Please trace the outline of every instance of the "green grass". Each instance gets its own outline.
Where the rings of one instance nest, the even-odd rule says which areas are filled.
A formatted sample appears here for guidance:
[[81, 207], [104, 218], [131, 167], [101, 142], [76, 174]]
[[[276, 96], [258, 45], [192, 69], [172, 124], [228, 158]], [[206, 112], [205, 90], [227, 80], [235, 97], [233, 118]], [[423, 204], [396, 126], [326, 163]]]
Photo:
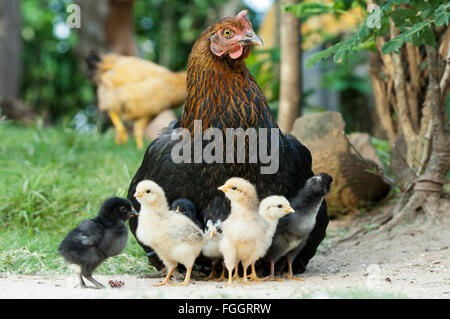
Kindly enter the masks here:
[[[22, 127], [0, 119], [0, 273], [45, 274], [54, 272], [63, 273], [68, 271], [57, 251], [57, 247], [66, 233], [85, 219], [95, 217], [99, 207], [106, 198], [113, 196], [125, 197], [132, 177], [142, 161], [144, 150], [137, 150], [132, 138], [126, 145], [115, 145], [114, 140], [114, 133], [111, 129], [105, 134], [83, 134], [66, 127]], [[152, 271], [146, 264], [146, 258], [130, 232], [129, 244], [123, 254], [109, 259], [98, 269], [98, 273], [140, 273]]]

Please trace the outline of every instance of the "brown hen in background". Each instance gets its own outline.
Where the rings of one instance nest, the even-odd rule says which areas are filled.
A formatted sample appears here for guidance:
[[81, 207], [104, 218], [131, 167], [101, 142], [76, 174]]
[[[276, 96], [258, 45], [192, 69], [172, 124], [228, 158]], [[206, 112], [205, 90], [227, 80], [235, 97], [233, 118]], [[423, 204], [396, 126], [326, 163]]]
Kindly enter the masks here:
[[128, 134], [122, 120], [133, 121], [133, 130], [138, 148], [142, 149], [144, 131], [149, 122], [162, 111], [180, 106], [184, 102], [186, 87], [186, 71], [173, 72], [164, 67], [152, 62], [140, 58], [110, 53], [102, 56], [100, 60], [95, 63], [95, 73], [94, 80], [97, 86], [98, 107], [102, 111], [107, 111], [116, 130], [116, 142], [120, 144], [127, 142]]

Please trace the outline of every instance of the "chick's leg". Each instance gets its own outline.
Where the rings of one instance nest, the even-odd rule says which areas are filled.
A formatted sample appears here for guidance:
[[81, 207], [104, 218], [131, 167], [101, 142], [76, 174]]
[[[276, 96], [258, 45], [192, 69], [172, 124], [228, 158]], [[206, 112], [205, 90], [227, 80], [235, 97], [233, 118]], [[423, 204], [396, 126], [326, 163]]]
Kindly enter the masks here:
[[234, 269], [233, 281], [235, 278], [238, 281], [242, 281], [240, 280], [244, 279], [239, 276], [239, 262], [240, 261], [236, 262]]
[[297, 277], [294, 276], [292, 268], [292, 264], [293, 260], [292, 259], [288, 257], [287, 259], [288, 265], [288, 274], [286, 276], [287, 278], [292, 280], [303, 281], [303, 278]]
[[225, 281], [226, 279], [224, 275], [225, 273], [225, 268], [226, 268], [224, 264], [222, 262], [222, 272], [220, 276], [217, 280], [218, 281]]
[[150, 120], [151, 119], [147, 117], [143, 117], [136, 120], [133, 126], [133, 129], [136, 141], [137, 146], [138, 150], [143, 148], [143, 138], [145, 129]]
[[251, 269], [252, 271], [249, 279], [257, 281], [264, 281], [270, 278], [269, 277], [269, 276], [263, 278], [259, 278], [256, 273], [255, 266], [254, 262], [251, 266]]
[[172, 284], [172, 285], [177, 286], [186, 286], [190, 283], [190, 279], [193, 266], [190, 266], [187, 270], [184, 281], [181, 283]]
[[243, 267], [243, 284], [248, 284], [247, 273], [247, 271], [248, 265], [242, 265]]
[[212, 260], [211, 271], [208, 277], [203, 280], [208, 281], [213, 280], [216, 275], [215, 266], [216, 268], [217, 260], [214, 260], [213, 262]]
[[232, 272], [233, 274], [233, 268], [229, 268], [228, 271], [228, 281], [226, 285], [232, 285], [233, 277]]
[[79, 273], [79, 277], [80, 287], [83, 288], [87, 288], [87, 287], [84, 281], [81, 273]]
[[100, 289], [104, 288], [104, 286], [93, 278], [91, 275], [88, 275], [84, 277], [95, 285], [96, 289]]
[[283, 281], [285, 280], [278, 278], [276, 278], [275, 275], [275, 260], [271, 259], [270, 262], [270, 269], [269, 280], [276, 281], [284, 282]]
[[166, 285], [168, 284], [171, 277], [176, 268], [176, 265], [172, 267], [168, 273], [165, 279], [160, 283], [155, 284], [152, 286], [161, 286]]
[[119, 116], [116, 112], [112, 111], [108, 111], [109, 116], [115, 128], [116, 132], [116, 143], [119, 144], [123, 144], [127, 142], [128, 136], [127, 131], [121, 120]]

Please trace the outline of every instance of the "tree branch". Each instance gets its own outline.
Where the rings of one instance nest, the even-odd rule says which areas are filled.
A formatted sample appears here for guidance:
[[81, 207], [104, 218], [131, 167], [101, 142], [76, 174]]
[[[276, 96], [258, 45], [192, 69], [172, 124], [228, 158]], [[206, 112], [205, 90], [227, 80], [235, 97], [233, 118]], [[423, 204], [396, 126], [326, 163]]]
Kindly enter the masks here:
[[[406, 92], [405, 73], [404, 68], [402, 62], [401, 53], [395, 53], [392, 55], [392, 59], [394, 71], [394, 85], [396, 93], [398, 111], [399, 125], [407, 141], [409, 141], [416, 136], [415, 130], [413, 128], [411, 119], [409, 111], [409, 106], [407, 97]], [[391, 18], [390, 24], [391, 30], [391, 39], [395, 38], [398, 34], [398, 30], [396, 29]], [[412, 143], [408, 142], [408, 146]]]
[[372, 51], [369, 55], [370, 59], [370, 71], [369, 71], [375, 104], [375, 109], [380, 120], [380, 122], [386, 132], [389, 141], [391, 145], [395, 142], [396, 135], [395, 132], [394, 125], [390, 110], [390, 104], [388, 98], [389, 92], [386, 91], [386, 86], [383, 79], [381, 79], [379, 75], [379, 71], [381, 67], [378, 57], [378, 53], [372, 53]]
[[444, 98], [446, 97], [446, 93], [447, 93], [450, 75], [450, 41], [448, 44], [448, 48], [447, 55], [445, 61], [446, 65], [445, 66], [445, 70], [443, 75], [440, 81], [440, 85], [441, 97]]

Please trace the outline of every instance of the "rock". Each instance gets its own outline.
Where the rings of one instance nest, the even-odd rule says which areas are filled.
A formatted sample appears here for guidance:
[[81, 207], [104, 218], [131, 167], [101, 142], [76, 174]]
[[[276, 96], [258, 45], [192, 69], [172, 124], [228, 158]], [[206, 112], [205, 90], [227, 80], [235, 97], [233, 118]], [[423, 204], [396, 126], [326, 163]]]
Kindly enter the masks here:
[[[357, 132], [359, 133], [354, 133], [348, 136], [349, 141], [364, 158], [373, 162], [383, 169], [383, 165], [380, 159], [376, 153], [375, 147], [371, 144], [370, 139], [370, 135], [367, 133], [361, 133]], [[355, 155], [358, 155], [352, 147], [350, 147], [351, 153]]]
[[161, 130], [168, 126], [168, 124], [172, 121], [176, 120], [176, 118], [172, 110], [165, 110], [157, 115], [154, 119], [150, 122], [145, 131], [145, 136], [150, 139], [155, 139], [160, 134]]
[[366, 154], [372, 162], [363, 160], [353, 151], [344, 135], [345, 123], [340, 113], [336, 112], [323, 112], [299, 117], [294, 124], [292, 134], [311, 150], [312, 160], [312, 168], [315, 173], [324, 172], [329, 174], [333, 177], [333, 181], [330, 193], [326, 198], [330, 215], [332, 216], [339, 212], [347, 212], [353, 209], [366, 206], [370, 203], [376, 202], [383, 198], [389, 191], [389, 186], [383, 181], [381, 177], [367, 171], [375, 169], [375, 163], [381, 163], [377, 157], [374, 149], [369, 147], [366, 142], [370, 142], [369, 136], [358, 135], [353, 138], [356, 147], [362, 154]]

